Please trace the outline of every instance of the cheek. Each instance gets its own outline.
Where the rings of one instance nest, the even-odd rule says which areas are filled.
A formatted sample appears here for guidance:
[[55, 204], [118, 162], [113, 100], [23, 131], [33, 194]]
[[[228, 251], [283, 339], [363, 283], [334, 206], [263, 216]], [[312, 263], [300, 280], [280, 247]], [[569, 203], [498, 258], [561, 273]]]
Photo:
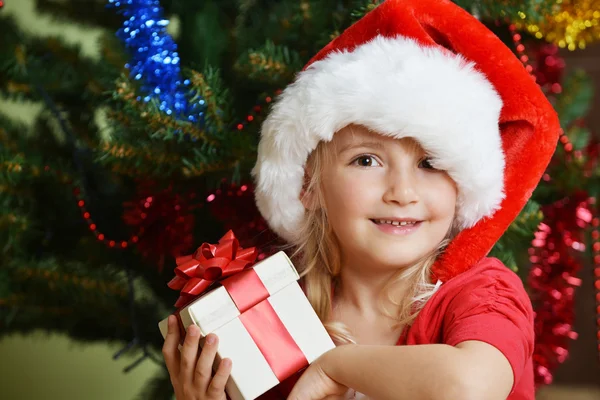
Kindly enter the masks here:
[[323, 190], [326, 205], [331, 222], [334, 226], [349, 223], [353, 217], [363, 217], [368, 214], [369, 206], [372, 202], [373, 191], [370, 185], [370, 190], [366, 190], [365, 186], [358, 181], [356, 175], [350, 176], [347, 174], [339, 174], [324, 182], [325, 186]]
[[454, 183], [449, 177], [446, 177], [441, 179], [437, 179], [429, 185], [430, 190], [427, 191], [427, 201], [429, 209], [439, 218], [448, 218], [453, 217], [455, 211], [457, 195], [456, 185]]

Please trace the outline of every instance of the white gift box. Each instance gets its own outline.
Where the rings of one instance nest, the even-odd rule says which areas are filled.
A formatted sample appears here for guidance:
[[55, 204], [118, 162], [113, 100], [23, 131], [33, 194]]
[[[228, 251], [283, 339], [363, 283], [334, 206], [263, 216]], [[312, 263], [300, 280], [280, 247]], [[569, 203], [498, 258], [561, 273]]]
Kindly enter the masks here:
[[[232, 371], [225, 389], [232, 400], [252, 400], [279, 384], [279, 380], [243, 322], [252, 312], [257, 313], [265, 304], [258, 304], [248, 310], [242, 315], [225, 287], [219, 286], [203, 295], [179, 311], [181, 320], [185, 329], [193, 323], [200, 328], [202, 338], [212, 332], [219, 337], [218, 353], [212, 368], [216, 369], [221, 359], [229, 357], [232, 361]], [[297, 281], [300, 277], [290, 260], [284, 252], [279, 252], [259, 262], [252, 267], [268, 292], [268, 296], [263, 302], [268, 302], [309, 364], [325, 352], [336, 347], [307, 299]], [[291, 355], [275, 353], [277, 363], [285, 362]], [[167, 318], [158, 324], [164, 338], [167, 332]], [[277, 327], [261, 326], [261, 331], [268, 333]]]

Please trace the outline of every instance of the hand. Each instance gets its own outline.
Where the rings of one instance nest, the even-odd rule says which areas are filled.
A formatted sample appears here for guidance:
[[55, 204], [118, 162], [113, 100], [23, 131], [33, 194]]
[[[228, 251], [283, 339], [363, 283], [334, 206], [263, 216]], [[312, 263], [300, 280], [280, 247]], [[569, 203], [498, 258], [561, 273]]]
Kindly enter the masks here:
[[176, 316], [170, 315], [168, 321], [168, 330], [162, 350], [167, 367], [177, 400], [225, 400], [226, 396], [224, 391], [232, 366], [231, 360], [226, 358], [221, 361], [216, 373], [212, 376], [212, 367], [218, 346], [218, 339], [216, 335], [212, 334], [207, 335], [205, 343], [199, 355], [199, 346], [200, 330], [197, 326], [193, 325], [188, 328], [184, 343], [180, 352], [178, 348], [180, 337]]
[[325, 357], [329, 356], [330, 351], [313, 362], [304, 372], [294, 386], [291, 392], [287, 398], [289, 400], [318, 400], [325, 399], [330, 400], [352, 398], [348, 393], [353, 391], [332, 379], [326, 372], [324, 368], [324, 363]]

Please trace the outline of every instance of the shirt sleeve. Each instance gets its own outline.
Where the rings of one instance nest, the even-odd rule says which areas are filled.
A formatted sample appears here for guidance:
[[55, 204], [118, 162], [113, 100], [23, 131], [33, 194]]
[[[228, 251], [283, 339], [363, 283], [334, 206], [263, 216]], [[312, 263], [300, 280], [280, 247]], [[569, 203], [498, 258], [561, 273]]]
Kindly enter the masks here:
[[512, 368], [514, 376], [512, 392], [519, 381], [529, 360], [532, 356], [534, 345], [534, 330], [533, 325], [534, 315], [531, 302], [519, 277], [496, 259], [490, 258], [481, 272], [475, 275], [461, 286], [454, 297], [450, 301], [444, 318], [443, 343], [454, 346], [464, 341], [473, 340], [485, 342], [497, 348], [508, 360]]

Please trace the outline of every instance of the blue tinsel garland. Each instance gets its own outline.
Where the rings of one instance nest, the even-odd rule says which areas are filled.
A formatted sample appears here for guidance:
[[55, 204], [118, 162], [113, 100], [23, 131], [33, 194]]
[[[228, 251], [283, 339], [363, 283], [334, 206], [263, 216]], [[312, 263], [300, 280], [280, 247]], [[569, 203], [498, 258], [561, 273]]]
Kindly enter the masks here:
[[125, 18], [123, 26], [117, 31], [117, 35], [124, 43], [132, 57], [130, 62], [125, 65], [130, 71], [130, 77], [141, 82], [141, 86], [144, 96], [139, 96], [137, 100], [148, 102], [155, 100], [159, 105], [159, 109], [168, 115], [184, 120], [203, 125], [205, 109], [205, 102], [202, 98], [198, 99], [193, 103], [189, 103], [186, 98], [186, 87], [190, 84], [189, 80], [182, 80], [179, 56], [177, 52], [177, 45], [168, 33], [166, 28], [169, 21], [163, 18], [163, 11], [159, 0], [108, 0], [110, 6], [120, 9]]

